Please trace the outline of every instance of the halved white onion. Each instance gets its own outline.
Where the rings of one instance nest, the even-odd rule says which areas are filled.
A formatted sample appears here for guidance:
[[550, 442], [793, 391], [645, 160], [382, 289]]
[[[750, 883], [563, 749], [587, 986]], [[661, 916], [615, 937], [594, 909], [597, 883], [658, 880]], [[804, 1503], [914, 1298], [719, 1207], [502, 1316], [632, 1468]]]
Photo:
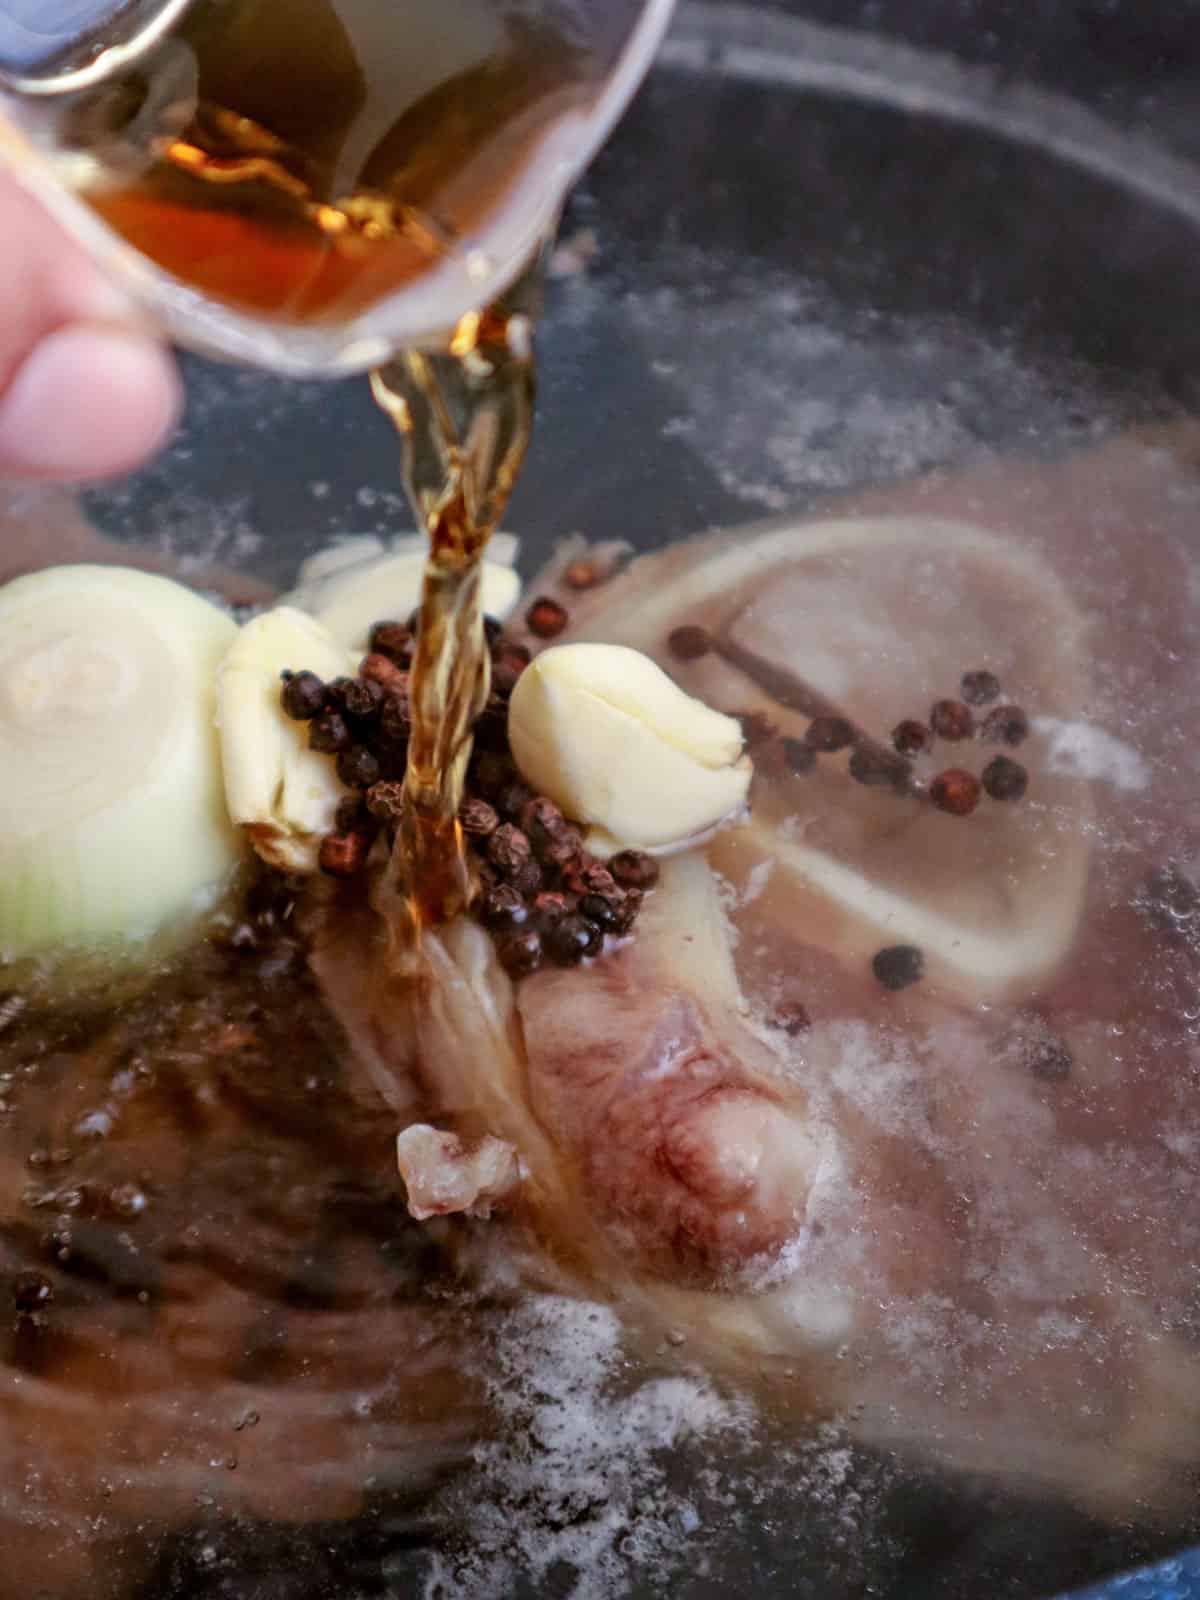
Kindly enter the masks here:
[[210, 602], [168, 579], [121, 567], [72, 566], [47, 569], [0, 587], [0, 959], [13, 960], [67, 946], [137, 945], [169, 922], [211, 905], [242, 857], [241, 843], [224, 806], [214, 715], [215, 668], [237, 631], [232, 619]]

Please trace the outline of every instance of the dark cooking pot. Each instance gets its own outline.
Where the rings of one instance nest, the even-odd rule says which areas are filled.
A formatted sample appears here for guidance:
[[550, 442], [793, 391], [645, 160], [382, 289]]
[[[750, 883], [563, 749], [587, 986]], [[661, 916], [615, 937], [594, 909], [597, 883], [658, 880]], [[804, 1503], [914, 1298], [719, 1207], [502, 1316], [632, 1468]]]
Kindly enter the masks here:
[[[731, 5], [683, 2], [676, 26], [643, 94], [570, 204], [541, 337], [541, 403], [536, 440], [508, 521], [523, 537], [522, 565], [533, 571], [564, 532], [655, 546], [704, 528], [814, 507], [835, 493], [1005, 454], [1051, 459], [1106, 431], [1194, 410], [1200, 378], [1200, 165], [1200, 5], [1143, 0], [1021, 4], [1015, 0]], [[782, 1491], [729, 1508], [706, 1569], [681, 1576], [672, 1593], [842, 1597], [1050, 1596], [1184, 1547], [1200, 1530], [1177, 1516], [1110, 1523], [989, 1486], [885, 1467], [866, 1453], [846, 1466], [847, 1482], [875, 1484], [847, 1533], [844, 1496], [831, 1492], [795, 1506]], [[342, 532], [387, 532], [406, 524], [395, 440], [361, 384], [285, 383], [187, 360], [190, 406], [183, 432], [159, 461], [123, 484], [87, 494], [87, 511], [109, 534], [287, 585], [299, 560]], [[424, 1556], [411, 1522], [394, 1515], [279, 1534], [261, 1527], [175, 1532], [164, 1543], [148, 1597], [287, 1597], [416, 1593]], [[1191, 1558], [1112, 1592], [1161, 1600], [1200, 1592]]]

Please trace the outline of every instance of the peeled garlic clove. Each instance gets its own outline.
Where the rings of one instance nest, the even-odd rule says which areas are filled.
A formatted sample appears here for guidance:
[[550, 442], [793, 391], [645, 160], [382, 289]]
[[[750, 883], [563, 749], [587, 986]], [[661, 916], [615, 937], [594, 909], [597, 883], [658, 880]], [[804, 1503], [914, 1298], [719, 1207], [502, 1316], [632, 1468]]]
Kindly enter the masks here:
[[[419, 532], [396, 536], [388, 546], [379, 536], [367, 534], [348, 536], [320, 550], [303, 562], [298, 570], [296, 588], [287, 601], [301, 609], [311, 609], [306, 602], [319, 600], [321, 590], [329, 581], [343, 577], [352, 569], [374, 563], [388, 556], [406, 555], [416, 552], [424, 556], [428, 549], [428, 539]], [[487, 560], [501, 566], [514, 567], [519, 549], [519, 539], [511, 533], [500, 531], [491, 536], [487, 549]]]
[[326, 680], [354, 671], [354, 660], [316, 620], [291, 607], [279, 607], [250, 621], [239, 632], [217, 672], [217, 713], [229, 816], [245, 828], [256, 851], [270, 863], [290, 872], [315, 872], [322, 837], [334, 829], [336, 809], [346, 792], [329, 757], [308, 749], [308, 724], [288, 719], [281, 706], [282, 672], [309, 670]]
[[[397, 539], [386, 552], [378, 539], [368, 536], [353, 539], [313, 557], [301, 568], [299, 586], [290, 598], [291, 604], [314, 615], [342, 646], [360, 653], [366, 649], [370, 630], [380, 619], [404, 619], [419, 605], [428, 545], [423, 535]], [[497, 533], [490, 542], [482, 576], [482, 605], [485, 614], [502, 620], [512, 613], [519, 599], [522, 584], [512, 567], [519, 543], [512, 534]]]
[[0, 958], [18, 959], [61, 946], [135, 945], [171, 921], [198, 910], [214, 899], [241, 859], [241, 843], [223, 804], [213, 689], [216, 667], [238, 629], [219, 608], [171, 580], [114, 566], [58, 567], [20, 578], [0, 589]]
[[343, 538], [317, 552], [302, 563], [298, 571], [296, 587], [287, 601], [300, 609], [310, 609], [310, 602], [317, 602], [326, 584], [356, 567], [379, 560], [387, 553], [384, 542], [375, 535], [357, 535]]
[[567, 816], [594, 829], [588, 845], [606, 854], [627, 847], [664, 848], [690, 838], [743, 808], [753, 768], [743, 752], [739, 722], [687, 695], [647, 656], [623, 646], [581, 643], [547, 649], [521, 674], [510, 704], [508, 738], [521, 775], [534, 789], [554, 800]]
[[[339, 643], [358, 654], [366, 649], [371, 627], [385, 617], [405, 618], [419, 605], [425, 564], [424, 551], [386, 557], [353, 570], [332, 585], [313, 613]], [[504, 620], [515, 607], [520, 595], [520, 581], [513, 569], [485, 561], [482, 574], [481, 598], [484, 614]]]

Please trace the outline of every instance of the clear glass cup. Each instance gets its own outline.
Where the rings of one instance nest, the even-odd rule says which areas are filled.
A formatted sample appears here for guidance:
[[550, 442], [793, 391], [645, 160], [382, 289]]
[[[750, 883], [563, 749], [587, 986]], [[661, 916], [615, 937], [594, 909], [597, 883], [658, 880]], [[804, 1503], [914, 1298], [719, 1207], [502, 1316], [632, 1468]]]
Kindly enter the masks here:
[[[512, 284], [552, 233], [567, 193], [610, 132], [646, 72], [670, 18], [674, 0], [571, 0], [515, 7], [501, 0], [475, 7], [469, 20], [479, 36], [500, 35], [511, 12], [569, 30], [572, 60], [586, 62], [580, 77], [555, 100], [551, 82], [546, 113], [473, 219], [408, 282], [363, 307], [309, 321], [237, 309], [164, 269], [123, 238], [80, 198], [81, 190], [148, 164], [154, 146], [185, 127], [198, 102], [200, 75], [188, 32], [204, 0], [175, 0], [116, 8], [83, 0], [51, 6], [13, 2], [0, 17], [0, 157], [168, 334], [183, 346], [283, 373], [327, 375], [367, 370], [405, 348], [438, 347], [465, 312], [491, 302]], [[387, 13], [392, 10], [423, 92], [436, 86], [440, 45], [437, 12], [412, 13], [392, 0], [361, 0], [339, 9], [334, 26], [369, 83], [373, 64], [393, 41]], [[143, 99], [111, 149], [79, 137], [79, 123], [95, 116], [96, 97], [131, 83]], [[361, 128], [346, 139], [363, 145]]]

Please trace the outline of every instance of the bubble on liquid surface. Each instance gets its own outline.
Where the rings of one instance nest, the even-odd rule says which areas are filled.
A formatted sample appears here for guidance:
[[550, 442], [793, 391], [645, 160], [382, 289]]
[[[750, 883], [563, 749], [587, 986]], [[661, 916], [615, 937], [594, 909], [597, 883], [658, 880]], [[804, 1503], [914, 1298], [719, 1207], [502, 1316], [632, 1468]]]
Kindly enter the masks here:
[[720, 1391], [698, 1370], [646, 1374], [630, 1356], [621, 1322], [607, 1305], [537, 1294], [508, 1314], [492, 1332], [483, 1360], [490, 1398], [503, 1425], [501, 1437], [476, 1449], [477, 1476], [447, 1502], [466, 1530], [462, 1548], [433, 1560], [423, 1588], [427, 1600], [492, 1600], [527, 1586], [574, 1600], [615, 1600], [632, 1592], [689, 1592], [688, 1579], [712, 1570], [722, 1533], [757, 1503], [803, 1518], [807, 1510], [850, 1540], [864, 1536], [863, 1520], [877, 1494], [879, 1476], [856, 1459], [839, 1427], [827, 1425], [799, 1443], [767, 1433], [748, 1400]]
[[666, 1457], [707, 1442], [728, 1448], [749, 1429], [749, 1411], [722, 1397], [701, 1377], [666, 1377], [629, 1384], [623, 1377], [621, 1324], [609, 1307], [550, 1296], [531, 1297], [496, 1330], [488, 1368], [489, 1395], [504, 1425], [501, 1439], [476, 1451], [480, 1477], [469, 1487], [471, 1510], [467, 1548], [458, 1559], [438, 1558], [424, 1587], [427, 1600], [479, 1600], [507, 1592], [522, 1578], [541, 1589], [551, 1572], [566, 1564], [576, 1576], [562, 1591], [576, 1600], [599, 1600], [625, 1591], [633, 1571], [667, 1573], [700, 1523], [695, 1507], [676, 1498], [667, 1485]]

